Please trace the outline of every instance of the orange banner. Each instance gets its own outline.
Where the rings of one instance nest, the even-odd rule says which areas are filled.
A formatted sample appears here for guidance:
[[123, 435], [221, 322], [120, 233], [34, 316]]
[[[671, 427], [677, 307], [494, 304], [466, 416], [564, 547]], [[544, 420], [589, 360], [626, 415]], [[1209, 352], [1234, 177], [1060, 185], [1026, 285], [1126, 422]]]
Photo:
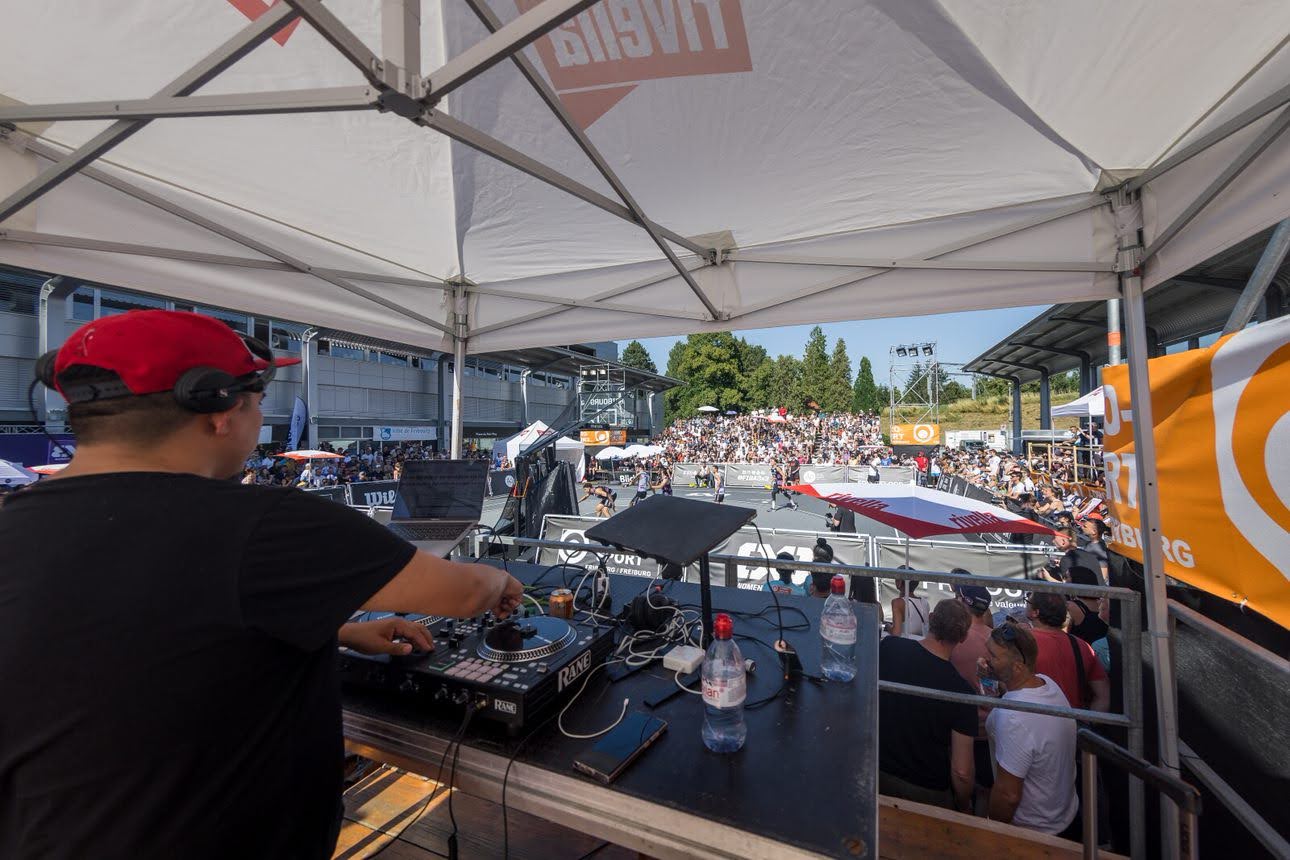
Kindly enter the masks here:
[[891, 445], [895, 446], [908, 445], [941, 445], [941, 430], [938, 424], [896, 424], [891, 427], [890, 434]]
[[580, 430], [580, 440], [584, 445], [593, 446], [624, 445], [627, 441], [627, 430]]
[[[1290, 318], [1281, 318], [1223, 338], [1210, 347], [1153, 359], [1149, 363], [1160, 504], [1159, 523], [1166, 574], [1235, 603], [1242, 603], [1287, 627], [1290, 621]], [[1108, 502], [1111, 512], [1111, 549], [1141, 561], [1143, 540], [1139, 520], [1137, 473], [1127, 366], [1105, 367], [1103, 376], [1106, 410], [1104, 443]]]

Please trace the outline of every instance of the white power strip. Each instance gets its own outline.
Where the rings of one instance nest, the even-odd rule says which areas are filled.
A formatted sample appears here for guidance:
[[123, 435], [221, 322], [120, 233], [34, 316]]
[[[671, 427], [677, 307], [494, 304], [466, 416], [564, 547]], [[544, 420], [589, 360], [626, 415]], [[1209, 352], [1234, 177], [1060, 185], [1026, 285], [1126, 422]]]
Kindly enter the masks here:
[[704, 658], [704, 651], [696, 647], [688, 645], [678, 645], [662, 657], [664, 668], [685, 674], [689, 674], [700, 667]]

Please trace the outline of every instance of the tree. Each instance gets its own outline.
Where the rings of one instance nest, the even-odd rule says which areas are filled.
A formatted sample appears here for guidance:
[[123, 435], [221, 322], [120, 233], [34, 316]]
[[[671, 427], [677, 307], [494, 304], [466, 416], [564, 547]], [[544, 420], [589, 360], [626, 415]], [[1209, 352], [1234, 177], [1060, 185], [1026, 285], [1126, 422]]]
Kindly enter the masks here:
[[728, 332], [714, 332], [692, 335], [674, 345], [669, 354], [667, 374], [683, 381], [683, 385], [666, 392], [667, 410], [675, 417], [686, 417], [693, 414], [699, 406], [710, 405], [722, 410], [743, 408], [744, 404], [744, 382], [739, 363], [740, 346], [738, 339]]
[[657, 373], [657, 367], [649, 353], [639, 341], [632, 339], [625, 348], [620, 358], [620, 363], [629, 367], [647, 371], [653, 373]]
[[872, 365], [868, 356], [863, 356], [860, 360], [859, 368], [852, 392], [851, 407], [853, 411], [879, 413], [886, 404], [879, 399], [877, 387], [873, 376]]
[[791, 404], [785, 404], [794, 412], [802, 412], [808, 400], [820, 403], [828, 399], [831, 386], [831, 374], [827, 349], [827, 341], [820, 326], [815, 326], [809, 333], [801, 365], [801, 371], [798, 388]]
[[[781, 406], [792, 409], [795, 405], [795, 400], [801, 388], [802, 364], [793, 356], [781, 355], [772, 362], [768, 388], [768, 400], [765, 406], [773, 408]], [[793, 411], [801, 411], [799, 406]]]
[[844, 340], [839, 338], [835, 343], [830, 360], [830, 383], [824, 399], [820, 401], [821, 408], [828, 412], [840, 412], [847, 411], [850, 405], [852, 392], [851, 375], [851, 363]]

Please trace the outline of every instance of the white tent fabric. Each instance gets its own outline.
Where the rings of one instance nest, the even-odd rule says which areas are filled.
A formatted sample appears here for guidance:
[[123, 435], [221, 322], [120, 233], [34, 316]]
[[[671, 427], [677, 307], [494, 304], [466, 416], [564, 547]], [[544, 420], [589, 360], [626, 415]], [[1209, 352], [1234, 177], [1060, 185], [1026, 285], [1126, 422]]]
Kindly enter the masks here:
[[494, 444], [494, 450], [500, 445], [504, 445], [506, 457], [513, 462], [521, 450], [531, 444], [550, 429], [544, 422], [537, 420], [513, 436], [500, 440]]
[[[1259, 120], [1143, 185], [1140, 213], [1149, 254], [1143, 277], [1149, 287], [1290, 214], [1290, 137], [1272, 134], [1288, 121], [1290, 5], [1278, 0], [1197, 0], [1181, 8], [1171, 0], [1073, 0], [1003, 7], [978, 0], [818, 0], [807, 7], [773, 0], [615, 0], [582, 12], [522, 51], [648, 218], [686, 245], [670, 245], [717, 313], [711, 314], [513, 63], [504, 61], [446, 95], [421, 122], [463, 123], [522, 156], [488, 145], [528, 172], [385, 111], [159, 118], [0, 225], [0, 261], [430, 348], [451, 349], [455, 307], [442, 279], [464, 283], [467, 347], [471, 352], [569, 342], [593, 331], [637, 337], [1115, 297], [1116, 217], [1102, 192], [1215, 133], [1267, 99]], [[5, 105], [147, 98], [244, 29], [268, 3], [177, 0], [164, 6], [49, 1], [7, 7], [0, 42], [0, 119]], [[308, 22], [301, 22], [250, 51], [197, 91], [199, 96], [374, 85]], [[107, 126], [97, 121], [24, 122], [0, 149], [0, 196], [6, 197]], [[421, 72], [435, 71], [488, 35], [466, 2], [421, 2]], [[378, 57], [386, 55], [378, 0], [357, 0], [325, 6]], [[536, 6], [536, 0], [492, 0], [493, 11], [505, 22]], [[1211, 183], [1218, 191], [1195, 218], [1170, 226]], [[1271, 136], [1229, 183], [1221, 175], [1261, 136]], [[555, 170], [593, 204], [529, 175]], [[1120, 228], [1133, 230], [1138, 209], [1119, 212]], [[126, 195], [120, 182], [143, 190], [145, 201]]]
[[[549, 430], [549, 426], [540, 420], [534, 422], [513, 436], [498, 440], [494, 443], [493, 452], [504, 451], [507, 458], [513, 462], [520, 452]], [[585, 445], [578, 440], [566, 437], [560, 437], [555, 441], [556, 459], [573, 464], [577, 481], [581, 481], [585, 478], [586, 463], [584, 455]]]
[[0, 486], [17, 487], [26, 485], [39, 479], [39, 475], [20, 465], [4, 460], [0, 460]]
[[1075, 417], [1084, 418], [1104, 416], [1105, 404], [1102, 387], [1099, 387], [1075, 400], [1052, 408], [1051, 417]]
[[625, 450], [616, 446], [609, 446], [600, 450], [594, 455], [597, 460], [622, 459], [627, 457]]

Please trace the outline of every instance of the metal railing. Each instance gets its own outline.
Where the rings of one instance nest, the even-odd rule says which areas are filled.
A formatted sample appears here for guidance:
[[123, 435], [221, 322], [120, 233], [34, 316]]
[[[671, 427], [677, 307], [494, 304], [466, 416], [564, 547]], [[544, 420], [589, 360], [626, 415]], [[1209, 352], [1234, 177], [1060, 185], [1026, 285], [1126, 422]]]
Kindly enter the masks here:
[[1198, 819], [1201, 809], [1201, 799], [1199, 791], [1167, 770], [1149, 763], [1139, 756], [1086, 728], [1077, 731], [1077, 747], [1082, 760], [1082, 784], [1081, 789], [1083, 814], [1082, 827], [1083, 857], [1089, 860], [1098, 857], [1097, 786], [1098, 761], [1103, 759], [1149, 785], [1155, 790], [1171, 799], [1179, 810], [1179, 835], [1180, 856], [1196, 860], [1199, 856]]
[[[1290, 842], [1262, 816], [1225, 780], [1188, 745], [1179, 739], [1180, 763], [1196, 778], [1197, 782], [1228, 810], [1245, 829], [1276, 858], [1290, 858]], [[1245, 657], [1262, 664], [1285, 677], [1290, 687], [1290, 662], [1278, 655], [1235, 633], [1217, 622], [1174, 600], [1169, 600], [1170, 640], [1174, 640], [1175, 624], [1181, 623], [1207, 636], [1213, 637], [1236, 649]]]
[[1080, 446], [1069, 443], [1057, 443], [1045, 441], [1026, 441], [1026, 457], [1033, 463], [1035, 459], [1046, 460], [1048, 475], [1053, 474], [1054, 456], [1068, 455], [1072, 465], [1074, 482], [1087, 484], [1104, 484], [1104, 468], [1096, 463], [1096, 455], [1102, 451], [1101, 446]]
[[[1112, 629], [1108, 635], [1119, 639], [1123, 652], [1121, 679], [1124, 714], [1105, 713], [1073, 708], [1051, 707], [978, 695], [959, 694], [880, 681], [879, 689], [922, 697], [1000, 709], [1039, 713], [1125, 728], [1130, 755], [1141, 760], [1143, 754], [1141, 594], [1126, 588], [1059, 583], [1040, 580], [1016, 580], [969, 574], [954, 574], [936, 571], [900, 570], [866, 566], [768, 559], [764, 557], [713, 554], [711, 558], [713, 585], [738, 588], [737, 569], [740, 565], [771, 567], [887, 579], [990, 586], [998, 587], [1002, 583], [1023, 585], [1029, 591], [1091, 597], [1105, 597], [1124, 602], [1121, 630]], [[1131, 837], [1131, 854], [1135, 859], [1145, 857], [1145, 796], [1142, 778], [1130, 771], [1129, 788], [1129, 813]], [[508, 537], [480, 537], [479, 541], [607, 555], [619, 552], [611, 547], [585, 543]]]

